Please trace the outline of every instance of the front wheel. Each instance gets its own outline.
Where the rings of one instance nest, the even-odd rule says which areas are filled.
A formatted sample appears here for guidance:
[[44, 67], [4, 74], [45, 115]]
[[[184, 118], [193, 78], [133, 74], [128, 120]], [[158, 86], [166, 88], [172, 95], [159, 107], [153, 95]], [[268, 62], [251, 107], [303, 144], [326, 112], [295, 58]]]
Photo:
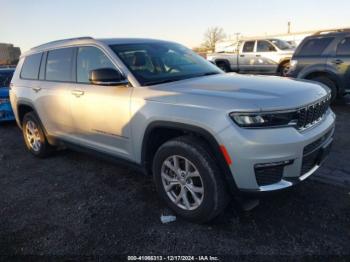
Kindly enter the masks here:
[[173, 139], [163, 144], [158, 150], [154, 158], [153, 165], [153, 171], [154, 179], [158, 193], [168, 206], [178, 214], [188, 220], [200, 223], [208, 222], [221, 213], [228, 203], [228, 194], [219, 170], [217, 165], [201, 140], [190, 136]]
[[282, 64], [279, 69], [279, 75], [283, 77], [286, 77], [289, 71], [290, 67], [290, 62], [285, 62], [287, 63]]

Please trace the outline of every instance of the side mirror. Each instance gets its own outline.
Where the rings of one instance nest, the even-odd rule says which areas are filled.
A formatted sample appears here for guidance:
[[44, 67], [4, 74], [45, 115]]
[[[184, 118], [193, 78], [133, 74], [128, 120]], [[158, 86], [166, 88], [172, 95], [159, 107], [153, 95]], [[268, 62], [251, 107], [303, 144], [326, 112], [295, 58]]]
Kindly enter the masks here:
[[89, 74], [89, 80], [92, 84], [99, 85], [113, 86], [122, 85], [126, 85], [128, 82], [120, 72], [114, 69], [110, 68], [103, 68], [99, 69], [91, 70]]

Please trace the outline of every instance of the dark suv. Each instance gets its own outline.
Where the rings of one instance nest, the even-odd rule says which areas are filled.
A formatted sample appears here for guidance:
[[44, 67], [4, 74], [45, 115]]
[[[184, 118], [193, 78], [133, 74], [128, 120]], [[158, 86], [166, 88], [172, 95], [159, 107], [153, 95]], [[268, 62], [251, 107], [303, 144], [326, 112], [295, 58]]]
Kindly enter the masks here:
[[315, 34], [304, 39], [297, 49], [292, 58], [291, 67], [287, 75], [291, 77], [313, 80], [321, 83], [329, 87], [332, 92], [332, 99], [333, 101], [338, 97], [345, 95], [346, 93], [350, 93], [350, 28], [330, 31], [322, 31]]

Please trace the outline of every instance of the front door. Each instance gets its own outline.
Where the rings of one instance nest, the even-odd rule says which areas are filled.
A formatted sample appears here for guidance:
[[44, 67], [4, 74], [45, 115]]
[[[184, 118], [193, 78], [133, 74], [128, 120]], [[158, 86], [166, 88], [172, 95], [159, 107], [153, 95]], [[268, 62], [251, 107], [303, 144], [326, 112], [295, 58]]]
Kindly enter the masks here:
[[277, 72], [279, 57], [277, 51], [277, 50], [269, 41], [263, 40], [258, 40], [257, 43], [256, 54], [255, 63], [254, 63], [256, 68], [259, 73], [268, 74], [273, 74]]
[[129, 123], [130, 113], [130, 99], [133, 88], [129, 86], [113, 86], [91, 85], [89, 79], [89, 72], [94, 69], [109, 68], [117, 69], [116, 67], [102, 50], [96, 47], [90, 46], [78, 47], [76, 65], [77, 81], [76, 88], [72, 91], [71, 102], [71, 107], [75, 128], [74, 135], [82, 143], [93, 149], [106, 153], [114, 154], [129, 159], [131, 150], [130, 137], [130, 127]]

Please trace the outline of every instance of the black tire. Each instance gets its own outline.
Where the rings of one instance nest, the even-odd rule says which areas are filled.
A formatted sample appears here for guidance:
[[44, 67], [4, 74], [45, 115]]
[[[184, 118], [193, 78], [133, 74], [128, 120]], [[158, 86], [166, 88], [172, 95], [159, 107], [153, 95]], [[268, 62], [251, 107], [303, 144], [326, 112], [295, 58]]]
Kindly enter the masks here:
[[[54, 148], [54, 147], [49, 144], [45, 135], [44, 131], [40, 122], [37, 116], [34, 112], [30, 112], [26, 114], [25, 115], [22, 122], [22, 129], [23, 139], [24, 139], [27, 150], [30, 152], [35, 156], [40, 158], [44, 158], [48, 156], [53, 152]], [[27, 125], [30, 121], [35, 124], [35, 126], [37, 129], [37, 136], [40, 137], [40, 147], [38, 147], [38, 150], [34, 150], [33, 146], [31, 146], [31, 145], [28, 138], [27, 139], [28, 130]]]
[[331, 91], [331, 102], [334, 102], [336, 100], [338, 91], [335, 82], [329, 78], [325, 76], [320, 76], [312, 78], [310, 80], [318, 82], [323, 84], [327, 86]]
[[286, 62], [282, 64], [279, 67], [279, 68], [278, 72], [279, 76], [286, 77], [290, 67], [290, 62]]
[[[156, 153], [153, 162], [153, 175], [157, 191], [162, 199], [175, 213], [187, 220], [198, 223], [205, 223], [210, 221], [222, 212], [229, 202], [229, 194], [222, 178], [218, 167], [213, 158], [208, 151], [208, 147], [201, 140], [191, 136], [184, 136], [169, 141], [163, 144]], [[174, 203], [167, 194], [164, 187], [161, 175], [162, 166], [164, 161], [174, 155], [185, 158], [192, 162], [200, 174], [204, 190], [202, 201], [200, 205], [195, 210], [185, 210], [181, 208]]]
[[227, 62], [221, 61], [216, 63], [217, 67], [218, 67], [222, 70], [227, 73], [231, 71], [229, 66]]

